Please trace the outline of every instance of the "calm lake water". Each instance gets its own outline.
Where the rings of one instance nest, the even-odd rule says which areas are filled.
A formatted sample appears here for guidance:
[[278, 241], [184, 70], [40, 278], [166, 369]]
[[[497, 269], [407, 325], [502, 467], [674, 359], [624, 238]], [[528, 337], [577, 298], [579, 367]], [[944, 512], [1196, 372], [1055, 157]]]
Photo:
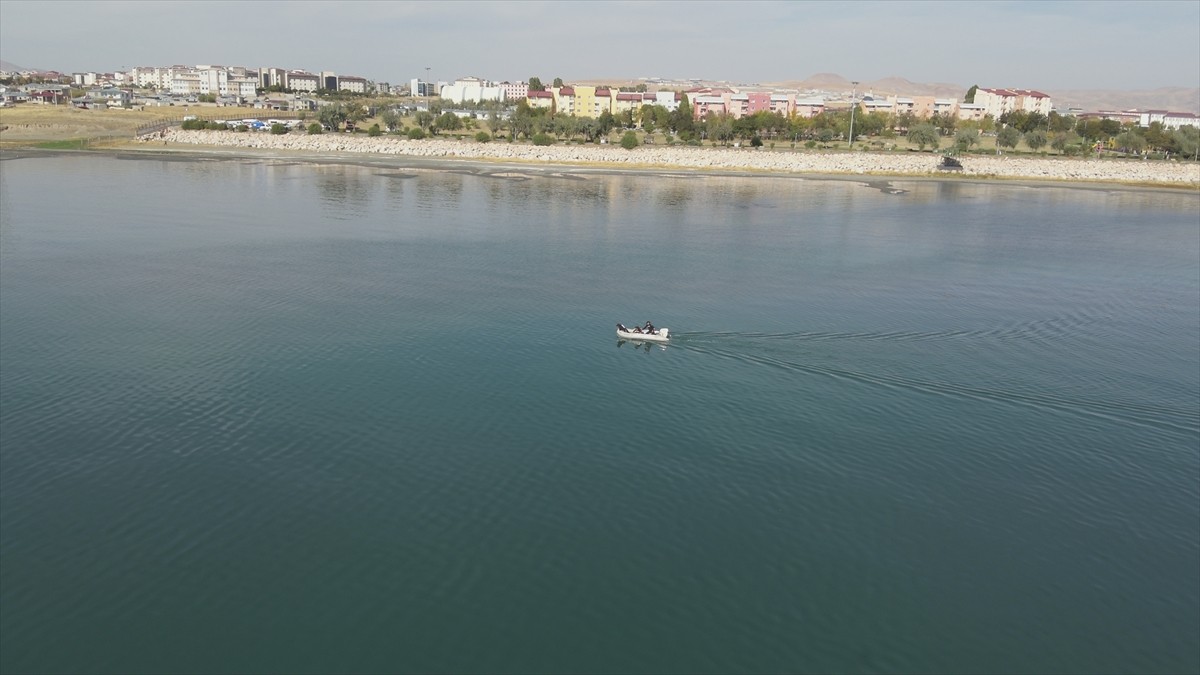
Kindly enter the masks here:
[[[802, 179], [449, 171], [71, 156], [0, 161], [0, 670], [31, 672], [604, 672], [1200, 672], [1200, 194], [918, 181], [864, 182]], [[652, 320], [676, 336], [667, 347], [617, 342], [613, 326]]]

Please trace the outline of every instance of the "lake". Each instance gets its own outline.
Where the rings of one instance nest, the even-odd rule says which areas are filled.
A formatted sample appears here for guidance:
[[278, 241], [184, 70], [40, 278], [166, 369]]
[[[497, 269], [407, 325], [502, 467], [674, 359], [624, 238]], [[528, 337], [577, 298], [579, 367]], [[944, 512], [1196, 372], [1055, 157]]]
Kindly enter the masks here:
[[[7, 672], [379, 672], [592, 673], [943, 672], [1200, 672], [1200, 196], [1194, 192], [943, 181], [633, 174], [528, 167], [337, 165], [65, 155], [0, 160], [0, 670]], [[670, 327], [667, 346], [617, 341], [615, 323]]]

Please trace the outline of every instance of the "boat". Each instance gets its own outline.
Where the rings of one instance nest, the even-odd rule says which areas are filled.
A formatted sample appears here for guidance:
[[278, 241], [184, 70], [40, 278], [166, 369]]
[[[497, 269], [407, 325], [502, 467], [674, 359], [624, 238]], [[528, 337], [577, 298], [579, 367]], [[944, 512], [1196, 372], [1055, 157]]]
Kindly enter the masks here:
[[640, 332], [633, 332], [633, 329], [626, 328], [623, 324], [617, 323], [617, 336], [622, 339], [634, 341], [665, 342], [669, 342], [669, 329], [665, 328], [660, 328], [650, 333]]

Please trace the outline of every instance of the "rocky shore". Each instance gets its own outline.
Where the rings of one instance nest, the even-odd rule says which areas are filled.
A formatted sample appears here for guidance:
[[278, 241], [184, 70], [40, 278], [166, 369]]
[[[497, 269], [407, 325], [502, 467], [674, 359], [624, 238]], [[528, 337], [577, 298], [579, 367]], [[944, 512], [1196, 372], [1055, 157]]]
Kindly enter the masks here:
[[[432, 139], [415, 141], [396, 137], [369, 137], [334, 134], [319, 135], [244, 133], [225, 131], [188, 131], [172, 129], [139, 139], [147, 143], [167, 143], [315, 153], [351, 153], [397, 155], [435, 159], [460, 159], [602, 165], [614, 168], [655, 168], [816, 174], [861, 174], [914, 176], [947, 174], [937, 168], [942, 156], [934, 153], [836, 153], [775, 151], [755, 149], [640, 146], [632, 151], [610, 145], [569, 145], [539, 146]], [[969, 156], [962, 158], [964, 176], [1038, 180], [1103, 182], [1200, 187], [1200, 165], [1192, 162]]]

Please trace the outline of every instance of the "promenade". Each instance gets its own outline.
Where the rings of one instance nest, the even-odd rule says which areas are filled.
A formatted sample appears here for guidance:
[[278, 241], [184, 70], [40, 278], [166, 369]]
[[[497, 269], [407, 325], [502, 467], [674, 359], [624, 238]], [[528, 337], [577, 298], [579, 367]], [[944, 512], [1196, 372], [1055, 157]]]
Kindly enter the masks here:
[[[642, 146], [629, 151], [614, 145], [568, 145], [536, 146], [495, 142], [489, 143], [436, 139], [411, 140], [388, 136], [374, 138], [344, 134], [301, 135], [172, 129], [138, 139], [143, 142], [302, 152], [318, 154], [333, 153], [379, 154], [439, 159], [457, 159], [599, 165], [615, 168], [650, 168], [791, 173], [913, 176], [948, 175], [937, 168], [942, 156], [937, 153], [904, 153], [777, 151], [767, 149]], [[1061, 181], [1111, 182], [1126, 184], [1200, 187], [1200, 164], [1184, 162], [1042, 157], [962, 156], [963, 170], [955, 174], [972, 177]]]

